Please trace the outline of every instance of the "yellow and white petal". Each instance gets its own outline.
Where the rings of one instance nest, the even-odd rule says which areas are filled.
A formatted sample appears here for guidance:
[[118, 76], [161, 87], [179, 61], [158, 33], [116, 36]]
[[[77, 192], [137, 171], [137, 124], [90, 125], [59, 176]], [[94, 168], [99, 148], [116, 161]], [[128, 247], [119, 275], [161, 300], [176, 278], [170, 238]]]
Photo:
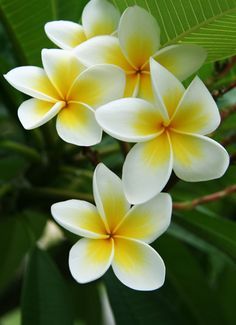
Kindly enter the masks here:
[[102, 131], [100, 127], [97, 123], [94, 114], [93, 110], [88, 106], [84, 104], [80, 103], [71, 102], [68, 106], [61, 110], [61, 111], [58, 115], [56, 123], [56, 128], [59, 135], [66, 142], [80, 146], [89, 146], [94, 145], [100, 142], [102, 137]]
[[119, 10], [112, 5], [112, 4], [105, 0], [91, 0], [85, 7], [83, 11], [82, 18], [82, 24], [84, 28], [87, 39], [99, 35], [107, 35], [111, 34], [116, 31], [119, 22], [120, 16]]
[[23, 102], [20, 106], [18, 110], [18, 116], [20, 121], [25, 129], [33, 129], [38, 127], [44, 124], [50, 120], [59, 113], [59, 111], [63, 108], [64, 104], [63, 102], [58, 102], [55, 104], [37, 99], [32, 98]]
[[198, 133], [203, 135], [208, 134], [212, 132], [217, 128], [220, 123], [220, 115], [216, 104], [214, 100], [206, 87], [202, 81], [196, 76], [189, 86], [181, 100], [172, 120], [171, 125], [174, 129], [185, 132], [192, 133]]
[[97, 36], [93, 38], [88, 40], [80, 45], [76, 48], [75, 48], [74, 52], [79, 59], [87, 66], [98, 64], [112, 64], [116, 65], [120, 67], [126, 71], [133, 71], [133, 67], [129, 64], [122, 52], [119, 44], [119, 40], [113, 36]]
[[155, 100], [156, 104], [163, 116], [167, 123], [170, 118], [171, 118], [175, 111], [181, 98], [183, 95], [185, 90], [183, 86], [179, 80], [171, 73], [165, 68], [157, 62], [151, 58], [150, 62], [150, 66], [152, 83]]
[[114, 249], [115, 251], [114, 258], [112, 263], [112, 267], [115, 274], [120, 281], [127, 286], [133, 289], [143, 291], [149, 291], [154, 290], [159, 288], [163, 285], [165, 278], [165, 266], [163, 261], [159, 254], [149, 245], [140, 241], [130, 240], [126, 238], [114, 238], [115, 245]]
[[118, 36], [122, 50], [125, 55], [129, 61], [133, 66], [137, 68], [141, 68], [158, 49], [160, 45], [160, 30], [158, 25], [155, 19], [152, 15], [142, 8], [138, 6], [134, 6], [126, 9], [121, 17], [118, 30]]
[[85, 201], [77, 200], [73, 199], [65, 201], [56, 203], [52, 205], [51, 210], [52, 215], [58, 224], [59, 224], [64, 228], [69, 231], [80, 236], [84, 236], [84, 237], [100, 239], [104, 238], [108, 238], [103, 221], [99, 215], [97, 210], [95, 206]]
[[104, 165], [100, 163], [96, 168], [94, 172], [93, 183], [93, 189], [95, 202], [99, 212], [103, 219], [106, 226], [107, 230], [113, 231], [118, 224], [123, 218], [129, 209], [130, 206], [124, 194], [121, 179], [111, 171]]
[[77, 78], [72, 87], [68, 95], [69, 99], [79, 101], [84, 103], [88, 105], [93, 108], [96, 108], [102, 105], [114, 100], [122, 97], [124, 93], [126, 81], [124, 71], [115, 65], [101, 64], [100, 65], [96, 65], [87, 69]]
[[221, 177], [225, 172], [229, 164], [229, 156], [226, 150], [219, 144], [215, 141], [207, 137], [198, 135], [173, 132], [170, 133], [171, 140], [174, 157], [174, 166], [173, 168], [175, 173], [179, 178], [189, 182], [193, 182], [204, 181], [214, 179]]
[[142, 99], [136, 98], [122, 98], [124, 99], [117, 100], [100, 107], [95, 114], [97, 120], [99, 124], [107, 133], [116, 138], [125, 141], [135, 142], [139, 142], [146, 141], [152, 139], [158, 135], [163, 129], [161, 124], [162, 120], [160, 115], [157, 109], [150, 103]]
[[34, 97], [38, 99], [49, 101], [54, 103], [60, 99], [60, 97], [56, 90], [51, 83], [47, 76], [45, 72], [42, 68], [31, 66], [25, 66], [19, 67], [13, 69], [3, 76], [13, 87], [27, 95]]
[[172, 45], [164, 48], [157, 52], [153, 57], [157, 61], [172, 73], [180, 80], [184, 80], [190, 76], [200, 68], [203, 64], [207, 57], [207, 53], [205, 49], [197, 45], [191, 44], [180, 44], [178, 45]]
[[71, 248], [69, 256], [69, 267], [72, 275], [77, 282], [82, 283], [86, 283], [95, 280], [99, 278], [107, 271], [111, 264], [114, 254], [114, 244], [112, 239], [90, 239], [84, 238], [80, 240]]
[[135, 204], [143, 203], [157, 195], [165, 186], [171, 174], [173, 163], [172, 152], [168, 137], [165, 132], [156, 138], [147, 142], [137, 144], [131, 149], [126, 158], [123, 168], [123, 178], [124, 190], [127, 198], [130, 203]]
[[61, 20], [57, 21], [52, 21], [45, 24], [45, 31], [49, 39], [55, 44], [59, 47], [65, 50], [69, 50], [74, 48], [83, 42], [86, 41], [86, 37], [84, 32], [84, 28], [80, 25], [74, 22], [68, 21]]
[[79, 61], [72, 51], [67, 51], [59, 49], [42, 49], [42, 60], [44, 68], [51, 82], [57, 90], [63, 100], [68, 99], [67, 95], [76, 78], [85, 70], [85, 66]]
[[140, 75], [135, 73], [130, 73], [132, 74], [126, 74], [126, 85], [124, 95], [123, 97], [137, 97], [137, 96], [139, 89], [140, 79]]
[[132, 238], [143, 241], [149, 243], [153, 242], [157, 238], [165, 232], [168, 227], [170, 223], [172, 210], [172, 203], [171, 196], [166, 193], [160, 193], [152, 199], [142, 204], [136, 205], [129, 211], [123, 221], [115, 232], [116, 235]]
[[140, 82], [137, 97], [143, 98], [144, 99], [148, 101], [153, 103], [154, 101], [154, 95], [152, 86], [151, 77], [149, 73], [141, 73], [140, 76]]

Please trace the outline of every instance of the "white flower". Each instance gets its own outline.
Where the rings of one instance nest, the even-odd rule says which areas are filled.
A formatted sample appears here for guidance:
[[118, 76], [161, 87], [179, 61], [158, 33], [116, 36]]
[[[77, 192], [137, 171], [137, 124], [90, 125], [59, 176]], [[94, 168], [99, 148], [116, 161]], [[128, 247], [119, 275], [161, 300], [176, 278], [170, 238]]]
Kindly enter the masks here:
[[97, 35], [107, 35], [112, 34], [116, 31], [118, 24], [120, 16], [119, 12], [112, 4], [105, 0], [91, 0], [85, 7], [82, 14], [82, 25], [74, 22], [61, 20], [57, 21], [48, 22], [45, 26], [45, 31], [50, 40], [62, 49], [69, 50], [77, 46], [86, 40]]
[[152, 15], [138, 6], [127, 8], [121, 17], [118, 28], [118, 38], [113, 36], [97, 36], [79, 45], [75, 50], [76, 54], [84, 64], [88, 66], [99, 63], [108, 63], [117, 65], [123, 69], [126, 73], [127, 83], [124, 97], [140, 97], [145, 99], [152, 100], [152, 91], [150, 75], [149, 58], [152, 57], [181, 80], [185, 79], [200, 68], [206, 58], [206, 51], [202, 48], [196, 45], [186, 44], [179, 44], [173, 45], [160, 49], [160, 32], [158, 24]]
[[87, 69], [79, 61], [71, 52], [57, 49], [45, 50], [42, 51], [42, 60], [44, 69], [32, 66], [19, 67], [12, 70], [5, 75], [6, 80], [14, 87], [24, 93], [35, 98], [27, 100], [21, 104], [18, 111], [18, 115], [21, 122], [25, 129], [32, 129], [42, 125], [57, 115], [56, 127], [59, 135], [65, 141], [76, 145], [87, 146], [93, 145], [101, 141], [102, 131], [95, 119], [94, 113], [94, 109], [101, 105], [115, 99], [122, 98], [125, 85], [125, 77], [123, 71], [118, 67], [111, 65], [97, 65]]
[[151, 64], [151, 72], [153, 91], [155, 99], [152, 103], [142, 99], [132, 98], [121, 99], [107, 104], [99, 108], [96, 113], [97, 121], [106, 132], [114, 137], [125, 141], [138, 142], [130, 151], [126, 158], [123, 169], [123, 177], [125, 193], [129, 201], [134, 204], [143, 202], [151, 198], [163, 189], [171, 175], [172, 169], [179, 178], [191, 182], [196, 182], [214, 179], [222, 176], [228, 167], [229, 157], [225, 149], [215, 141], [205, 136], [215, 130], [220, 122], [220, 116], [216, 104], [205, 86], [198, 77], [193, 80], [189, 87], [185, 90], [182, 84], [169, 71], [152, 59]]
[[167, 193], [162, 193], [144, 204], [138, 205], [131, 208], [124, 195], [121, 180], [112, 172], [102, 164], [99, 164], [95, 171], [93, 181], [93, 189], [96, 206], [84, 201], [76, 200], [70, 200], [54, 204], [51, 209], [53, 217], [61, 226], [70, 231], [85, 238], [79, 240], [72, 248], [69, 255], [69, 264], [70, 270], [75, 280], [81, 283], [86, 283], [94, 280], [102, 276], [108, 269], [112, 265], [113, 270], [120, 281], [129, 287], [138, 290], [154, 290], [163, 285], [165, 276], [165, 267], [161, 258], [155, 250], [147, 244], [152, 242], [166, 230], [170, 222], [172, 206], [171, 198]]

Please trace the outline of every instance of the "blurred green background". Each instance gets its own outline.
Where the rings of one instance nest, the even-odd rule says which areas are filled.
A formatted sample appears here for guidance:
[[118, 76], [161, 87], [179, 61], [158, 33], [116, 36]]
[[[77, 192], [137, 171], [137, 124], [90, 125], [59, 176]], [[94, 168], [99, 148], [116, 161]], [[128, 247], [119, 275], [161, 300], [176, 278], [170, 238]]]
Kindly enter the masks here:
[[[236, 0], [175, 0], [145, 0], [111, 0], [122, 11], [129, 5], [138, 4], [151, 11], [161, 26], [162, 45], [180, 42], [197, 43], [205, 47], [209, 52], [208, 62], [198, 73], [214, 96], [222, 115], [222, 123], [212, 137], [224, 145], [231, 156], [231, 163], [227, 172], [221, 179], [202, 183], [187, 183], [176, 180], [173, 175], [167, 187], [175, 203], [172, 223], [168, 231], [153, 244], [165, 261], [167, 269], [166, 283], [162, 288], [153, 292], [137, 292], [122, 286], [110, 271], [100, 280], [87, 285], [79, 285], [72, 279], [68, 269], [68, 251], [77, 238], [55, 225], [50, 215], [50, 205], [57, 201], [74, 198], [91, 200], [92, 173], [97, 162], [102, 161], [120, 176], [127, 147], [105, 134], [102, 143], [90, 149], [86, 149], [67, 144], [56, 135], [53, 121], [37, 130], [25, 131], [17, 119], [17, 107], [26, 98], [7, 84], [2, 75], [18, 65], [40, 65], [40, 49], [55, 47], [46, 37], [43, 27], [47, 21], [65, 19], [79, 22], [86, 0], [0, 0], [0, 210], [0, 325], [24, 325], [115, 324], [153, 324], [230, 324], [236, 324], [235, 300], [236, 288], [236, 193], [236, 56]], [[205, 197], [211, 193], [214, 197]], [[190, 83], [191, 78], [184, 83]]]

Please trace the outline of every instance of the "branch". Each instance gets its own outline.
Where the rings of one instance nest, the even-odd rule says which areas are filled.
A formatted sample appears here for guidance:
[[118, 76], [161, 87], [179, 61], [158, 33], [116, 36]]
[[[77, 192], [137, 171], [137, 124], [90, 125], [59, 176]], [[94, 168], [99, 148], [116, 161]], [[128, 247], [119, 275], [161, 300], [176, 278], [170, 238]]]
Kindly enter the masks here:
[[221, 118], [221, 122], [227, 118], [232, 114], [236, 112], [236, 105], [234, 105], [232, 106], [224, 109], [220, 112]]
[[177, 210], [189, 210], [194, 208], [199, 205], [211, 202], [216, 201], [224, 197], [234, 193], [236, 192], [236, 184], [233, 185], [228, 187], [221, 191], [217, 192], [204, 196], [197, 198], [191, 201], [189, 201], [178, 203], [173, 203], [173, 208]]
[[215, 100], [216, 100], [220, 97], [221, 97], [227, 93], [228, 92], [235, 88], [236, 88], [236, 81], [232, 83], [225, 87], [221, 89], [216, 89], [212, 91], [212, 95]]

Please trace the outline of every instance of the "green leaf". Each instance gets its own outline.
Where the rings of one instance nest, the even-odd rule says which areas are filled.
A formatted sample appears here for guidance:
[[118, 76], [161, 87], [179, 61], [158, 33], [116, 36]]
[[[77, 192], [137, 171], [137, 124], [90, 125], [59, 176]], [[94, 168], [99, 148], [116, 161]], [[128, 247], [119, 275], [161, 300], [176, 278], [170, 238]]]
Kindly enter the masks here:
[[213, 323], [218, 324], [224, 323], [222, 317], [219, 301], [210, 287], [207, 281], [207, 277], [198, 261], [189, 249], [178, 240], [167, 235], [165, 235], [158, 239], [154, 245], [162, 257], [165, 263], [167, 271], [167, 277], [177, 291], [177, 295], [181, 298], [194, 316], [198, 324], [209, 324]]
[[27, 230], [23, 223], [20, 221], [18, 217], [13, 218], [7, 218], [0, 222], [0, 257], [1, 261], [0, 276], [0, 290], [2, 291], [6, 286], [19, 265], [22, 259], [26, 253], [29, 249], [31, 244], [30, 240], [28, 236]]
[[36, 241], [41, 235], [43, 231], [45, 224], [46, 220], [45, 216], [36, 212], [32, 211], [24, 211], [21, 215], [17, 215], [13, 217], [7, 217], [3, 219], [0, 223], [0, 257], [1, 261], [0, 276], [0, 289], [1, 291], [5, 288], [15, 272], [25, 255]]
[[182, 43], [198, 44], [206, 48], [208, 52], [208, 62], [219, 60], [223, 58], [231, 56], [236, 53], [236, 30], [235, 26], [236, 16], [236, 0], [207, 0], [209, 1], [201, 0], [196, 1], [188, 0], [181, 0], [177, 1], [169, 0], [110, 0], [122, 11], [127, 7], [135, 4], [143, 7], [148, 10], [156, 17], [161, 29], [161, 44], [164, 46], [184, 42]]
[[61, 275], [51, 259], [47, 253], [35, 248], [31, 253], [27, 267], [24, 281], [22, 297], [22, 325], [50, 325], [54, 324], [67, 325], [73, 324], [73, 312], [67, 288]]
[[211, 212], [205, 208], [200, 207], [196, 210], [179, 213], [174, 215], [174, 220], [183, 227], [191, 231], [196, 235], [213, 245], [219, 249], [235, 261], [236, 257], [236, 224], [232, 221], [219, 217]]
[[59, 19], [71, 19], [77, 21], [79, 20], [82, 10], [87, 1], [69, 0], [65, 1], [59, 0], [33, 0], [29, 1], [21, 0], [14, 0], [10, 1], [6, 0], [0, 0], [0, 17], [6, 28], [13, 44], [14, 48], [14, 52], [17, 56], [21, 64], [31, 64], [36, 65], [41, 63], [40, 53], [42, 48], [54, 47], [47, 37], [44, 31], [44, 26], [46, 22]]

